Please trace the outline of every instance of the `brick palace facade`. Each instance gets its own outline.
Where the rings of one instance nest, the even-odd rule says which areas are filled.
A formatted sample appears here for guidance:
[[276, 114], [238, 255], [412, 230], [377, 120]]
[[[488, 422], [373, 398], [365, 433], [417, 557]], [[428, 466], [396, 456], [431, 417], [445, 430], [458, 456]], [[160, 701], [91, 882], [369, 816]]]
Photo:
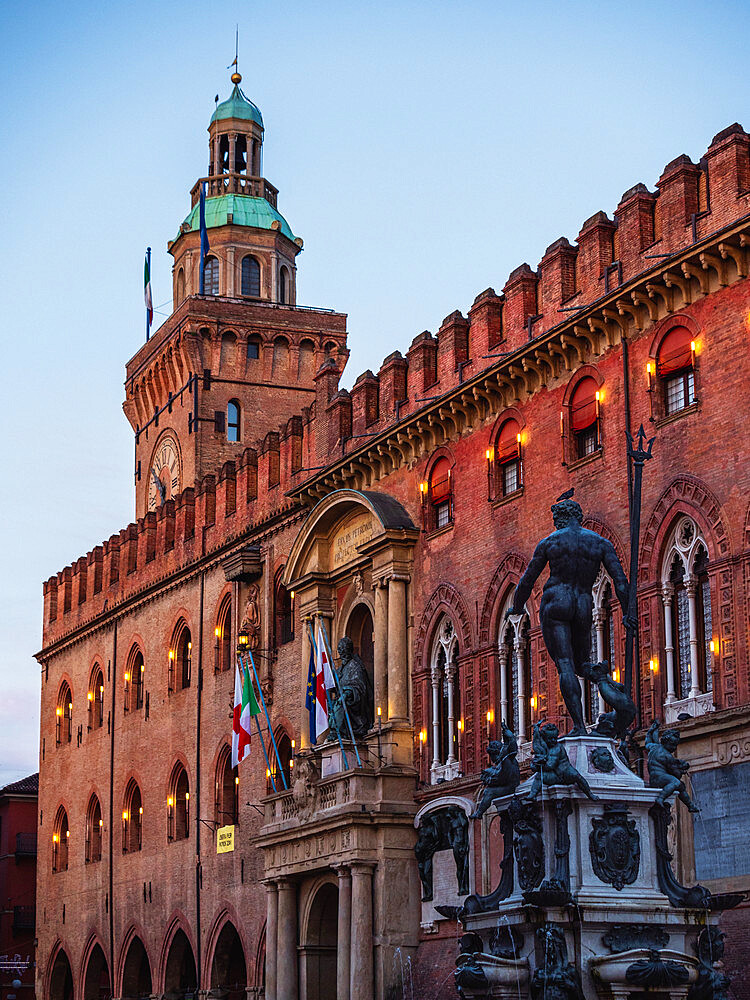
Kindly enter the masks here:
[[[506, 718], [528, 761], [531, 727], [538, 718], [569, 724], [539, 629], [539, 588], [519, 622], [504, 615], [537, 540], [551, 529], [550, 503], [573, 487], [589, 526], [611, 539], [627, 570], [629, 554], [629, 477], [625, 432], [643, 426], [656, 442], [644, 475], [640, 548], [637, 694], [640, 732], [654, 717], [679, 727], [701, 816], [694, 822], [681, 810], [673, 834], [679, 874], [714, 889], [750, 889], [750, 649], [750, 445], [747, 432], [750, 373], [750, 137], [736, 124], [717, 134], [698, 164], [684, 154], [666, 165], [653, 192], [641, 183], [626, 191], [611, 217], [600, 211], [584, 222], [575, 244], [562, 237], [550, 245], [536, 270], [522, 263], [497, 291], [481, 291], [465, 316], [458, 311], [343, 389], [338, 388], [348, 355], [345, 314], [296, 305], [296, 259], [303, 245], [277, 210], [277, 190], [261, 176], [262, 115], [236, 87], [210, 119], [206, 211], [210, 245], [200, 287], [199, 188], [173, 242], [174, 310], [127, 364], [124, 410], [135, 434], [135, 521], [44, 583], [38, 848], [37, 995], [57, 1000], [184, 995], [198, 990], [239, 997], [311, 1000], [401, 997], [404, 978], [418, 997], [451, 996], [457, 925], [435, 908], [461, 900], [450, 850], [435, 855], [435, 899], [424, 904], [413, 849], [421, 820], [450, 806], [470, 812], [488, 741]], [[379, 721], [361, 747], [363, 767], [337, 771], [333, 754], [309, 747], [304, 699], [309, 658], [308, 620], [324, 619], [334, 642], [347, 633], [372, 675]], [[289, 790], [273, 793], [256, 735], [250, 759], [233, 772], [230, 757], [236, 635], [243, 621], [256, 638], [256, 659]], [[621, 670], [626, 637], [609, 581], [601, 577], [594, 593], [593, 654]], [[489, 814], [469, 826], [471, 891], [488, 892], [499, 878], [498, 831]], [[740, 965], [747, 910], [726, 914], [728, 964]], [[234, 851], [217, 854], [217, 828], [234, 826]], [[585, 690], [587, 721], [599, 715], [598, 693]]]

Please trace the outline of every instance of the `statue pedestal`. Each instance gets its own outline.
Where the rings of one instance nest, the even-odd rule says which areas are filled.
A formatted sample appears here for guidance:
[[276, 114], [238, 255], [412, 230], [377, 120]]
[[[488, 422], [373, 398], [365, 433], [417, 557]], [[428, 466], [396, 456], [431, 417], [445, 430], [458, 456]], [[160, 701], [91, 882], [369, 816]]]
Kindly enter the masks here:
[[655, 992], [672, 997], [684, 996], [698, 975], [697, 938], [703, 924], [716, 922], [718, 916], [707, 909], [674, 907], [662, 890], [664, 855], [659, 857], [654, 822], [649, 814], [658, 796], [618, 758], [615, 741], [602, 736], [561, 738], [571, 763], [588, 782], [597, 800], [593, 801], [574, 785], [545, 786], [535, 802], [526, 801], [532, 779], [520, 784], [516, 794], [496, 801], [504, 842], [504, 859], [498, 889], [486, 897], [468, 896], [462, 921], [469, 940], [473, 931], [482, 940], [482, 953], [471, 956], [485, 971], [486, 985], [473, 967], [474, 984], [458, 980], [465, 997], [507, 996], [491, 983], [498, 975], [497, 956], [510, 961], [529, 985], [513, 995], [535, 1000], [546, 992], [557, 997], [581, 998], [644, 997]]

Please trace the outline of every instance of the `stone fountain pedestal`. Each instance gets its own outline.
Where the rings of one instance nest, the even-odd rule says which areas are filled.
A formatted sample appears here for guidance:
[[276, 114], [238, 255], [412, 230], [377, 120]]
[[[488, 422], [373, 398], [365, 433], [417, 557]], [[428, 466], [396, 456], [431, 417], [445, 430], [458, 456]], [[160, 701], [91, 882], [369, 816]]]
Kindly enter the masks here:
[[701, 968], [697, 956], [697, 938], [703, 926], [718, 919], [707, 900], [701, 907], [677, 907], [662, 890], [664, 866], [670, 860], [657, 845], [655, 822], [649, 814], [659, 792], [646, 786], [618, 755], [614, 739], [592, 735], [561, 739], [572, 765], [586, 778], [597, 800], [590, 800], [575, 786], [561, 785], [544, 788], [535, 803], [526, 800], [532, 780], [522, 783], [515, 794], [496, 801], [504, 842], [504, 855], [498, 888], [486, 897], [468, 896], [461, 917], [465, 932], [465, 954], [460, 957], [456, 981], [463, 996], [517, 998], [594, 998], [686, 997]]

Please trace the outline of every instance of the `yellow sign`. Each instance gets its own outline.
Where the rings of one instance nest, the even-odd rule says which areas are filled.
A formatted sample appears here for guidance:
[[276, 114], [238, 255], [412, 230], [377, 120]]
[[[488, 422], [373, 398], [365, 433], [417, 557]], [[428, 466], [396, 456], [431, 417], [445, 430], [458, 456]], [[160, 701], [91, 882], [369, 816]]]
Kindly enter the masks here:
[[234, 825], [229, 825], [221, 827], [217, 830], [217, 855], [234, 851], [234, 833], [235, 829]]
[[350, 520], [337, 530], [332, 540], [332, 558], [333, 568], [337, 568], [353, 560], [357, 555], [357, 547], [370, 539], [373, 533], [372, 517], [368, 514], [362, 514]]

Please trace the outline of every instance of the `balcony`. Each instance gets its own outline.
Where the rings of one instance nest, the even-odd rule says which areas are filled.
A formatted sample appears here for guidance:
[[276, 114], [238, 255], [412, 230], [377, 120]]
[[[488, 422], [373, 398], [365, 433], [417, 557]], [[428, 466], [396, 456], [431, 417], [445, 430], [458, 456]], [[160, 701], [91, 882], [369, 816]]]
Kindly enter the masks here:
[[22, 857], [36, 857], [37, 853], [37, 837], [35, 833], [17, 833], [16, 838], [15, 854], [17, 860]]
[[201, 185], [207, 183], [207, 197], [213, 197], [231, 194], [243, 195], [263, 198], [276, 209], [278, 190], [264, 178], [240, 173], [226, 173], [200, 178], [191, 190], [191, 209], [199, 202]]
[[695, 718], [715, 711], [712, 692], [705, 692], [692, 697], [664, 702], [664, 718], [667, 725], [673, 724], [679, 720], [679, 716], [685, 714]]
[[35, 927], [35, 906], [13, 906], [13, 931], [33, 931]]

